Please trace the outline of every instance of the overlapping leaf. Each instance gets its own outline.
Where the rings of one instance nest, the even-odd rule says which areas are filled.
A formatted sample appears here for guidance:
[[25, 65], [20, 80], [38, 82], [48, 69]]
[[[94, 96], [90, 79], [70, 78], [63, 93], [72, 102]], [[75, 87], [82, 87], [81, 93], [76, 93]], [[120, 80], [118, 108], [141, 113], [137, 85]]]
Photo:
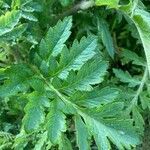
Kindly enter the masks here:
[[140, 142], [136, 133], [132, 125], [132, 120], [128, 119], [120, 119], [115, 116], [122, 111], [123, 107], [122, 103], [115, 103], [113, 104], [109, 104], [105, 106], [104, 106], [96, 111], [94, 109], [93, 111], [91, 110], [85, 114], [82, 115], [87, 125], [89, 130], [94, 137], [95, 140], [98, 147], [98, 149], [103, 150], [110, 149], [111, 146], [109, 140], [113, 142], [118, 148], [118, 149], [122, 149], [126, 148], [127, 149], [131, 149], [131, 146], [136, 147], [134, 146]]
[[132, 120], [128, 119], [128, 116], [123, 116], [123, 110], [124, 106], [122, 102], [114, 102], [116, 99], [118, 94], [118, 90], [114, 88], [97, 88], [95, 87], [103, 81], [108, 69], [108, 63], [104, 61], [97, 50], [97, 39], [95, 36], [91, 35], [82, 38], [79, 43], [76, 39], [70, 49], [64, 44], [71, 34], [70, 30], [72, 25], [72, 18], [67, 16], [63, 21], [59, 21], [56, 26], [50, 28], [45, 38], [41, 41], [38, 52], [34, 56], [35, 63], [27, 65], [24, 64], [11, 66], [6, 71], [6, 80], [0, 88], [0, 96], [3, 97], [14, 95], [24, 94], [28, 101], [25, 109], [25, 114], [22, 126], [25, 132], [24, 134], [33, 133], [39, 133], [43, 132], [43, 140], [38, 141], [39, 147], [42, 147], [46, 141], [49, 143], [49, 147], [59, 145], [59, 149], [72, 149], [71, 143], [65, 132], [67, 131], [67, 125], [66, 125], [68, 114], [69, 114], [75, 118], [75, 126], [77, 142], [77, 146], [82, 150], [86, 150], [90, 149], [91, 141], [91, 136], [93, 136], [98, 148], [104, 150], [110, 149], [111, 146], [109, 140], [113, 142], [119, 149], [125, 148], [129, 149], [139, 143], [139, 139], [134, 130]]
[[91, 91], [93, 89], [92, 86], [93, 85], [100, 83], [103, 81], [103, 76], [105, 75], [107, 68], [108, 67], [107, 62], [101, 61], [99, 57], [99, 60], [98, 58], [94, 60], [92, 60], [90, 61], [85, 64], [77, 74], [76, 76], [74, 72], [71, 72], [66, 81], [67, 82], [64, 88], [64, 89], [68, 90], [66, 89], [76, 89], [82, 91]]
[[95, 51], [97, 44], [97, 40], [95, 36], [90, 36], [86, 38], [84, 37], [80, 40], [80, 44], [76, 39], [74, 42], [70, 50], [70, 51], [65, 47], [62, 53], [60, 61], [60, 65], [59, 69], [57, 73], [60, 78], [65, 80], [68, 75], [70, 70], [79, 70], [83, 65], [86, 62], [90, 59], [95, 55]]

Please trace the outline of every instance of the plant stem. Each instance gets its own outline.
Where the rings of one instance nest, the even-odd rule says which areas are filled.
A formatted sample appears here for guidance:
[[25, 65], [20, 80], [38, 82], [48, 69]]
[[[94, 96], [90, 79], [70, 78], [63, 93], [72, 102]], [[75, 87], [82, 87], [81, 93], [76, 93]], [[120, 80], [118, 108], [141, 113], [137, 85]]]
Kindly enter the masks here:
[[34, 72], [38, 74], [41, 79], [43, 80], [49, 89], [51, 91], [52, 91], [65, 103], [71, 104], [75, 109], [79, 109], [79, 107], [75, 104], [73, 103], [69, 100], [61, 93], [56, 89], [55, 88], [51, 83], [50, 84], [48, 80], [47, 82], [47, 80], [40, 72], [37, 68], [38, 67], [34, 66], [30, 65], [30, 67]]

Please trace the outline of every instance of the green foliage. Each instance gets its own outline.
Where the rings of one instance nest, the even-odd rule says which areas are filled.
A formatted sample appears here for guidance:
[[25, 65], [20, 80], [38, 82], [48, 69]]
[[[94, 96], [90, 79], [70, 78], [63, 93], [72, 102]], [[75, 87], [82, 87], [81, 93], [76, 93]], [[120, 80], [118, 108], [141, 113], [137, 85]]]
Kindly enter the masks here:
[[129, 83], [128, 87], [129, 86], [130, 87], [134, 87], [140, 84], [140, 80], [137, 79], [132, 77], [129, 73], [129, 72], [126, 71], [126, 72], [121, 71], [123, 70], [113, 69], [114, 74], [115, 72], [116, 77], [120, 79], [120, 81], [125, 83]]
[[[147, 61], [148, 69], [150, 74], [150, 61], [149, 44], [148, 45], [150, 38], [149, 31], [148, 33], [150, 26], [149, 27], [150, 14], [146, 11], [144, 9], [142, 3], [138, 5], [139, 2], [137, 1], [130, 1], [129, 5], [127, 6], [130, 6], [126, 8], [126, 15], [128, 15], [128, 16], [134, 23], [139, 33], [140, 37], [141, 40], [143, 45]], [[130, 15], [129, 13], [130, 11]]]
[[105, 5], [110, 7], [113, 8], [117, 8], [118, 6], [119, 0], [112, 0], [114, 1], [108, 0], [96, 0], [95, 2], [97, 6], [101, 6]]
[[[63, 0], [56, 1], [22, 0], [6, 1], [0, 1], [0, 103], [0, 149], [29, 150], [72, 150], [76, 149], [83, 150], [92, 150], [96, 149], [101, 150], [117, 149], [121, 150], [126, 149], [142, 149], [143, 144], [141, 139], [144, 135], [145, 126], [149, 124], [150, 118], [148, 118], [150, 107], [150, 90], [149, 71], [150, 67], [149, 44], [150, 16], [144, 5], [141, 1], [130, 1], [128, 2], [116, 0], [112, 1], [108, 0], [84, 1], [79, 2], [75, 0], [71, 1]], [[146, 57], [146, 61], [142, 49], [142, 43]], [[129, 30], [131, 26], [133, 31]], [[138, 34], [134, 34], [135, 30]]]
[[14, 28], [18, 23], [21, 16], [20, 11], [12, 10], [14, 11], [8, 12], [4, 15], [0, 17], [0, 36], [1, 36], [9, 32], [13, 29], [14, 29]]
[[115, 49], [113, 44], [113, 40], [109, 31], [108, 25], [106, 21], [102, 19], [100, 19], [99, 22], [99, 28], [102, 39], [102, 41], [106, 48], [109, 54], [113, 59], [115, 54]]

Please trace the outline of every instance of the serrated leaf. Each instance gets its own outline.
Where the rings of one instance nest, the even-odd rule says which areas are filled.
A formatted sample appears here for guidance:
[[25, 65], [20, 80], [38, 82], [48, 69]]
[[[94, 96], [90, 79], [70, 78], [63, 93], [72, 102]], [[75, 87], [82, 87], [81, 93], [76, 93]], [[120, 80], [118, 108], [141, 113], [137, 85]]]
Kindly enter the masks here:
[[90, 138], [86, 125], [85, 125], [80, 116], [76, 116], [75, 119], [75, 126], [76, 134], [77, 144], [79, 148], [79, 150], [90, 150], [90, 141], [89, 143]]
[[[95, 116], [99, 117], [97, 118], [102, 118], [102, 117], [106, 118], [104, 117], [108, 118], [106, 117], [110, 118], [115, 117], [117, 118], [118, 114], [121, 116], [123, 108], [124, 108], [124, 103], [122, 102], [112, 102], [114, 103], [109, 103], [102, 106], [97, 107], [96, 109], [94, 108], [93, 108], [89, 111], [91, 111], [91, 113], [95, 114]], [[102, 115], [98, 116], [100, 112], [100, 114]], [[96, 113], [97, 111], [97, 115]]]
[[52, 104], [51, 102], [51, 107], [49, 112], [46, 118], [47, 121], [46, 126], [48, 133], [48, 139], [54, 144], [58, 143], [59, 139], [60, 140], [62, 132], [65, 132], [66, 130], [66, 116], [59, 110], [55, 101]]
[[21, 14], [23, 18], [24, 18], [31, 21], [37, 22], [39, 20], [33, 15], [31, 14], [33, 13], [27, 12], [22, 12]]
[[45, 115], [44, 108], [45, 100], [47, 104], [48, 99], [44, 96], [37, 93], [38, 92], [34, 92], [32, 93], [28, 96], [29, 101], [25, 108], [25, 115], [23, 119], [23, 125], [26, 132], [32, 132], [34, 130], [38, 129], [40, 127], [41, 123], [43, 123], [45, 119]]
[[138, 56], [135, 52], [125, 49], [123, 49], [121, 53], [122, 58], [123, 56], [123, 61], [129, 63], [127, 62], [132, 61], [133, 64], [141, 66], [145, 66], [146, 63], [142, 57]]
[[69, 71], [73, 70], [75, 71], [80, 69], [83, 65], [97, 53], [94, 52], [97, 46], [97, 38], [94, 36], [89, 36], [86, 38], [84, 37], [80, 40], [80, 44], [76, 39], [74, 42], [70, 50], [70, 51], [65, 47], [61, 54], [60, 63], [60, 65], [59, 70], [54, 74], [58, 74], [59, 78], [64, 79], [66, 79], [69, 73]]
[[9, 32], [5, 34], [2, 36], [0, 36], [0, 39], [3, 40], [13, 40], [21, 36], [27, 28], [27, 24], [22, 24], [18, 26], [13, 29]]
[[40, 55], [42, 59], [46, 60], [50, 58], [51, 54], [53, 56], [57, 56], [62, 50], [64, 46], [64, 44], [69, 37], [71, 33], [70, 31], [72, 24], [72, 18], [70, 17], [65, 18], [63, 21], [61, 21], [59, 20], [57, 24], [53, 28], [51, 27], [48, 32], [46, 36], [46, 38], [41, 41], [39, 51], [39, 55]]
[[111, 58], [114, 58], [115, 51], [114, 47], [113, 40], [110, 33], [107, 22], [103, 19], [100, 19], [99, 22], [99, 28], [100, 32], [99, 30], [102, 40], [102, 41], [104, 45], [105, 46], [107, 51]]
[[138, 107], [136, 106], [135, 105], [132, 109], [132, 117], [134, 121], [135, 127], [136, 127], [138, 132], [142, 134], [144, 133], [144, 123], [145, 125], [144, 120], [140, 112]]
[[93, 89], [91, 85], [93, 85], [101, 83], [103, 80], [104, 76], [106, 73], [108, 66], [107, 62], [103, 61], [102, 61], [98, 58], [93, 61], [87, 62], [76, 75], [74, 73], [69, 76], [68, 76], [67, 80], [68, 84], [65, 89], [76, 89], [82, 91], [91, 91]]
[[129, 74], [130, 73], [126, 71], [126, 72], [120, 69], [113, 69], [113, 71], [116, 77], [120, 79], [120, 81], [125, 83], [129, 83], [129, 87], [134, 87], [140, 84], [142, 82], [140, 80], [133, 77]]
[[147, 108], [150, 110], [150, 97], [146, 94], [148, 94], [147, 90], [146, 92], [144, 92], [140, 95], [140, 99], [142, 107], [144, 110]]
[[8, 96], [7, 97], [17, 94], [17, 93], [22, 91], [22, 92], [27, 90], [29, 86], [27, 82], [29, 78], [33, 76], [33, 73], [27, 65], [23, 64], [16, 64], [18, 65], [14, 65], [7, 69], [6, 69], [4, 73], [6, 78], [8, 78], [4, 83], [4, 85], [0, 86], [0, 97], [4, 97]]
[[[116, 108], [114, 111], [113, 108], [114, 104], [107, 105], [109, 106], [110, 109], [108, 109], [108, 107], [102, 107], [97, 111], [93, 110], [92, 112], [86, 112], [86, 114], [82, 114], [83, 117], [88, 128], [88, 129], [94, 137], [95, 140], [98, 147], [98, 149], [103, 150], [110, 149], [110, 144], [109, 140], [113, 142], [118, 148], [118, 149], [122, 149], [126, 148], [127, 149], [131, 149], [131, 146], [135, 147], [135, 145], [140, 143], [139, 138], [134, 129], [132, 120], [128, 119], [111, 118], [114, 116], [116, 116], [116, 109], [120, 108], [119, 109], [118, 113], [120, 113], [121, 109], [123, 109], [118, 106], [122, 103], [116, 103]], [[110, 112], [114, 112], [113, 116], [112, 113]]]
[[49, 29], [49, 31], [48, 31], [46, 39], [45, 39], [48, 44], [49, 42], [49, 46], [51, 47], [48, 47], [50, 51], [51, 51], [53, 56], [57, 56], [62, 50], [62, 49], [64, 46], [64, 44], [69, 37], [71, 33], [70, 30], [72, 26], [72, 19], [73, 18], [70, 17], [66, 18], [62, 21], [58, 21], [57, 25], [54, 27]]
[[10, 11], [9, 13], [9, 11], [5, 13], [7, 14], [0, 16], [0, 36], [4, 35], [6, 33], [10, 32], [18, 23], [21, 17], [21, 15], [20, 11], [14, 10]]
[[119, 93], [119, 90], [115, 88], [107, 87], [100, 89], [99, 88], [92, 90], [94, 91], [88, 92], [78, 92], [72, 95], [72, 97], [70, 99], [77, 104], [81, 106], [84, 106], [89, 108], [96, 107], [100, 106], [102, 104], [106, 104], [114, 101], [117, 97]]

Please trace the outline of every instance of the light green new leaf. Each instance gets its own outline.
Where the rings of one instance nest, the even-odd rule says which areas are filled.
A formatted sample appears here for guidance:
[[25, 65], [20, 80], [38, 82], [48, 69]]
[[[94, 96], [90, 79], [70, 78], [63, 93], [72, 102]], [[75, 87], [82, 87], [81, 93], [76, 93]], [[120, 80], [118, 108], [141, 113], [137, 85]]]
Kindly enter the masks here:
[[119, 0], [96, 0], [95, 3], [97, 6], [101, 6], [105, 5], [110, 7], [111, 8], [118, 8], [118, 6]]
[[76, 39], [74, 42], [70, 50], [70, 51], [65, 47], [62, 52], [61, 54], [60, 65], [59, 69], [56, 74], [58, 74], [59, 78], [64, 79], [66, 79], [68, 75], [70, 70], [74, 70], [75, 71], [80, 69], [83, 65], [84, 64], [95, 55], [95, 50], [97, 46], [97, 38], [95, 36], [91, 36], [91, 35], [86, 38], [84, 37], [80, 40], [80, 44]]
[[63, 131], [64, 133], [66, 130], [66, 117], [63, 112], [61, 112], [57, 106], [56, 101], [55, 101], [51, 103], [50, 111], [49, 112], [46, 119], [47, 121], [46, 126], [48, 133], [48, 139], [54, 144], [58, 143], [61, 137]]
[[34, 92], [29, 95], [28, 96], [29, 101], [25, 108], [25, 115], [23, 119], [23, 125], [26, 132], [32, 132], [34, 130], [38, 129], [40, 127], [41, 123], [43, 123], [45, 119], [44, 106], [45, 103], [48, 103], [48, 99], [44, 96], [36, 92]]
[[41, 41], [39, 51], [39, 55], [40, 55], [42, 59], [46, 60], [50, 58], [51, 54], [53, 56], [57, 56], [62, 50], [64, 46], [64, 44], [69, 37], [71, 33], [70, 30], [72, 26], [72, 18], [70, 17], [65, 18], [63, 21], [61, 21], [59, 20], [57, 24], [52, 28], [51, 26], [46, 36], [46, 38]]
[[18, 24], [19, 20], [21, 17], [21, 12], [16, 10], [11, 10], [13, 11], [7, 12], [5, 13], [7, 14], [0, 16], [0, 36], [4, 35], [4, 34], [9, 32]]
[[79, 150], [90, 150], [90, 143], [89, 139], [90, 141], [90, 136], [89, 134], [86, 126], [82, 120], [80, 116], [76, 116], [75, 119], [75, 126], [76, 134], [77, 144], [79, 148]]

